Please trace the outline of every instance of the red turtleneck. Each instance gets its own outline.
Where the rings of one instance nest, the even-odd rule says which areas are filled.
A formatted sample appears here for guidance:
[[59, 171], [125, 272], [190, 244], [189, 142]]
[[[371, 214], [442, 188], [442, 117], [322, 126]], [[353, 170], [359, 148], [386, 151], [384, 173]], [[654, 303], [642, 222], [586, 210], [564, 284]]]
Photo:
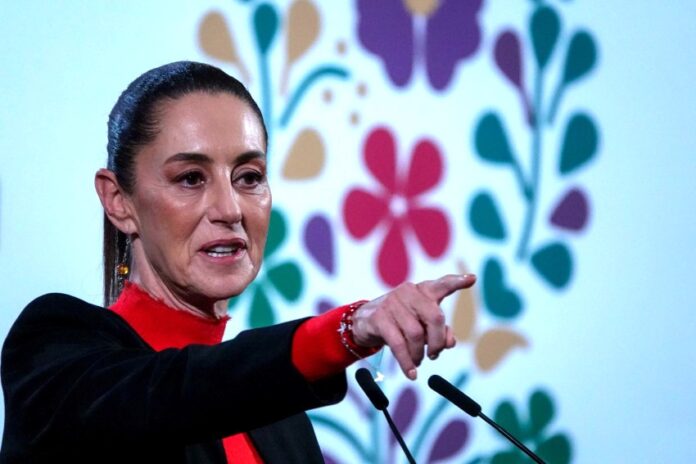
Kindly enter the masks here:
[[[163, 302], [155, 299], [135, 284], [126, 282], [123, 290], [118, 299], [110, 308], [128, 322], [131, 327], [157, 352], [169, 348], [181, 348], [190, 344], [214, 345], [221, 342], [229, 315], [219, 319], [206, 318], [184, 311], [171, 308]], [[292, 362], [298, 370], [309, 382], [338, 373], [355, 361], [355, 357], [344, 348], [337, 332], [341, 318], [349, 306], [343, 306], [332, 310], [320, 316], [309, 319], [300, 325], [294, 335], [292, 349]], [[228, 463], [232, 464], [263, 463], [247, 433], [241, 433], [222, 439]], [[360, 356], [368, 356], [374, 353], [374, 348], [360, 351]]]

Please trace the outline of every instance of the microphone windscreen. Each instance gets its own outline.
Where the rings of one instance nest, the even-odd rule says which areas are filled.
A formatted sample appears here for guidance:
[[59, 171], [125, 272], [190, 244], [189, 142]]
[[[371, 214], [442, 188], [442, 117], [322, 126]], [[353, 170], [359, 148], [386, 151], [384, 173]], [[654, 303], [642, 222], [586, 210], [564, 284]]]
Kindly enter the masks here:
[[368, 369], [364, 368], [361, 368], [356, 371], [355, 377], [358, 383], [376, 409], [381, 410], [386, 409], [389, 404], [389, 402], [387, 398], [374, 380]]
[[444, 397], [460, 408], [465, 412], [473, 417], [477, 417], [481, 411], [481, 406], [467, 395], [458, 389], [439, 375], [432, 375], [427, 382], [430, 388]]

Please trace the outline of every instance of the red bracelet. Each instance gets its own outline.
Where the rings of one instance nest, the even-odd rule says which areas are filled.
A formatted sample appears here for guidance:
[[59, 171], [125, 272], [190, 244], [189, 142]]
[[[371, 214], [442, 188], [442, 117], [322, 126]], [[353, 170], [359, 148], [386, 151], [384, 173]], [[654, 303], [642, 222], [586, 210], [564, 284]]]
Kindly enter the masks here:
[[345, 349], [358, 359], [363, 359], [364, 356], [361, 356], [357, 351], [367, 351], [371, 354], [374, 354], [374, 350], [367, 348], [367, 349], [359, 346], [355, 343], [352, 330], [353, 326], [352, 316], [359, 308], [367, 302], [367, 300], [361, 300], [349, 305], [346, 311], [342, 314], [338, 330], [337, 331], [340, 335], [340, 340]]

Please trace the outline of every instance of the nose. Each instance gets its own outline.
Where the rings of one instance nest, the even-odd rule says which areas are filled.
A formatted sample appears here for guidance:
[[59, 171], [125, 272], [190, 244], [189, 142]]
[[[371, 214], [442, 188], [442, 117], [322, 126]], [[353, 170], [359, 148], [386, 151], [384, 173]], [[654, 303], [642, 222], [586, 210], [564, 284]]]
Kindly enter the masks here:
[[228, 226], [242, 221], [242, 208], [240, 202], [239, 194], [234, 188], [229, 178], [229, 176], [215, 181], [209, 192], [208, 217], [212, 223], [223, 223]]

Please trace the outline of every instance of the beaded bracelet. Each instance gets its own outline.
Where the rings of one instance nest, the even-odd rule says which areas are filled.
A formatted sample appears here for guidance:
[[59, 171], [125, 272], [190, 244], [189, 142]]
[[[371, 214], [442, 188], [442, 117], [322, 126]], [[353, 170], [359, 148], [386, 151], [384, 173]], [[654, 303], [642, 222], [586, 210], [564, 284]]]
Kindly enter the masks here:
[[342, 314], [338, 330], [337, 331], [340, 335], [340, 341], [347, 351], [358, 359], [364, 359], [356, 350], [360, 349], [353, 339], [353, 332], [352, 334], [353, 323], [352, 316], [361, 306], [367, 302], [367, 300], [362, 300], [357, 302], [356, 302], [349, 305], [347, 310]]

